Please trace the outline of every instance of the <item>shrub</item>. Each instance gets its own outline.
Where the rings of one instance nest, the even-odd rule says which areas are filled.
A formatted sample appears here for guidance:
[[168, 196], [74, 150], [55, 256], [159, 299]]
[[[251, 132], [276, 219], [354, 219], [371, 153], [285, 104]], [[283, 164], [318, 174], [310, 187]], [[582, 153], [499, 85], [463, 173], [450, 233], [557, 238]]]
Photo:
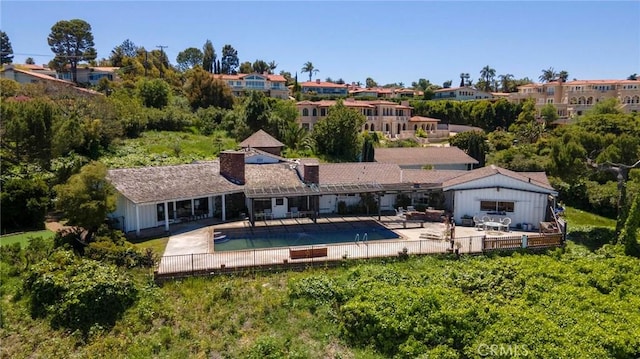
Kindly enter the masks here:
[[77, 258], [71, 251], [57, 251], [50, 258], [39, 263], [31, 269], [24, 283], [24, 288], [30, 295], [31, 312], [33, 317], [50, 317], [52, 327], [63, 327], [74, 330], [80, 330], [86, 335], [94, 325], [113, 327], [114, 323], [135, 300], [137, 296], [137, 289], [128, 274], [119, 271], [117, 267], [90, 260]]

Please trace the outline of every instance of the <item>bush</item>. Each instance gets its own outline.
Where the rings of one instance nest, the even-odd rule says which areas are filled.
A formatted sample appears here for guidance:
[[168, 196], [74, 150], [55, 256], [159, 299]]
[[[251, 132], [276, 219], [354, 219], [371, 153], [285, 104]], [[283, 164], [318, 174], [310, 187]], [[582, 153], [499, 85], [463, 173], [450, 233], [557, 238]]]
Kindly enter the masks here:
[[95, 325], [112, 327], [129, 306], [133, 304], [137, 297], [137, 289], [129, 276], [125, 273], [119, 271], [117, 267], [90, 260], [76, 258], [72, 252], [66, 251], [57, 251], [50, 258], [39, 263], [31, 269], [24, 283], [24, 288], [30, 295], [31, 313], [33, 317], [50, 317], [52, 327], [63, 327], [74, 330], [80, 330], [86, 335]]

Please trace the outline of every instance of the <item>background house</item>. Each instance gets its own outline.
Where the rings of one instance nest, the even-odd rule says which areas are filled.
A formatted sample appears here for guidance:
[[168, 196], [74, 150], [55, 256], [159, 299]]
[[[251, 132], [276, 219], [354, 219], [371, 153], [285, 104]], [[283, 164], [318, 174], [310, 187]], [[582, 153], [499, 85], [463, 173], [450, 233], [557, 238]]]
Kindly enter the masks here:
[[348, 93], [347, 84], [338, 84], [330, 82], [323, 82], [318, 79], [315, 81], [310, 81], [304, 82], [300, 84], [302, 94], [313, 94], [321, 96], [342, 96], [346, 97]]
[[273, 137], [263, 130], [259, 130], [246, 139], [239, 144], [244, 149], [256, 149], [270, 153], [279, 156], [281, 153], [282, 149], [285, 145]]
[[381, 163], [393, 163], [398, 165], [403, 169], [419, 169], [454, 170], [471, 170], [473, 165], [477, 165], [478, 161], [468, 155], [463, 151], [456, 147], [442, 147], [429, 146], [425, 147], [409, 147], [387, 148], [376, 148], [374, 155], [375, 161]]
[[214, 78], [220, 79], [226, 82], [231, 89], [234, 96], [243, 96], [246, 91], [261, 91], [268, 97], [287, 99], [289, 96], [289, 91], [286, 85], [286, 80], [282, 75], [250, 73], [252, 74], [213, 74]]
[[442, 99], [463, 101], [468, 100], [489, 99], [493, 99], [494, 97], [492, 93], [475, 89], [470, 87], [456, 87], [454, 88], [446, 88], [435, 90], [434, 93], [433, 100], [444, 100]]

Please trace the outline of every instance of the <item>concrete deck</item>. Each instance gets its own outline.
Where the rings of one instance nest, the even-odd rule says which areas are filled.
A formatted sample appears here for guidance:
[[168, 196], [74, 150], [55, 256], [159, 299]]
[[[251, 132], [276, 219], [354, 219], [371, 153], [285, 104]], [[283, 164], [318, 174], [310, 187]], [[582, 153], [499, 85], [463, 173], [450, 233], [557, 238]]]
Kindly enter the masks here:
[[[337, 261], [346, 258], [368, 258], [396, 256], [405, 249], [410, 254], [427, 254], [446, 253], [451, 251], [451, 241], [442, 239], [425, 239], [421, 234], [443, 234], [445, 227], [444, 223], [426, 222], [400, 222], [396, 216], [382, 216], [379, 221], [377, 216], [354, 216], [352, 217], [328, 217], [318, 218], [317, 223], [308, 218], [277, 219], [256, 222], [255, 227], [251, 227], [248, 221], [241, 221], [198, 226], [194, 223], [191, 228], [185, 229], [171, 236], [157, 270], [158, 275], [169, 275], [173, 273], [213, 271], [228, 268], [255, 267], [296, 263]], [[401, 238], [392, 240], [378, 240], [365, 242], [318, 245], [312, 247], [327, 247], [327, 257], [290, 260], [289, 248], [273, 248], [236, 251], [214, 252], [213, 239], [213, 232], [246, 231], [256, 233], [270, 233], [295, 232], [310, 230], [329, 230], [359, 227], [368, 221], [374, 221], [397, 233]], [[538, 233], [516, 231], [504, 232], [484, 231], [471, 227], [462, 227], [456, 226], [455, 231], [456, 246], [460, 253], [482, 253], [482, 238], [522, 236], [524, 234], [531, 236]], [[292, 247], [295, 248], [310, 248], [313, 246]]]

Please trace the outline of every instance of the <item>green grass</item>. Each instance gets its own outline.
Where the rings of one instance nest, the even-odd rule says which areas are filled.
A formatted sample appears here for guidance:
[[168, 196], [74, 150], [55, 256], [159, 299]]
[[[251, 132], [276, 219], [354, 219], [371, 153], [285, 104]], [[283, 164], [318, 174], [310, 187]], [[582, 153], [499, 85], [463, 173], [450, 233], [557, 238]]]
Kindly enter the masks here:
[[39, 231], [34, 231], [19, 233], [20, 234], [5, 235], [0, 237], [0, 246], [9, 245], [15, 243], [20, 243], [21, 246], [24, 247], [28, 244], [28, 240], [33, 237], [42, 237], [45, 239], [50, 239], [54, 237], [55, 233], [51, 231], [47, 230], [43, 230]]
[[169, 237], [159, 237], [161, 238], [143, 239], [136, 239], [128, 240], [137, 248], [141, 250], [146, 250], [144, 249], [151, 248], [157, 256], [162, 256], [163, 254], [169, 239]]
[[[143, 132], [140, 137], [133, 139], [127, 139], [112, 145], [111, 152], [101, 157], [101, 161], [111, 168], [170, 165], [190, 163], [197, 160], [212, 160], [216, 158], [220, 150], [236, 148], [236, 141], [226, 137], [220, 133], [215, 133], [211, 136], [207, 136], [185, 132], [157, 131]], [[219, 144], [218, 138], [222, 139]]]
[[615, 227], [616, 223], [615, 219], [611, 219], [594, 214], [578, 209], [570, 207], [566, 207], [564, 215], [569, 225], [574, 226], [583, 226], [606, 227]]

